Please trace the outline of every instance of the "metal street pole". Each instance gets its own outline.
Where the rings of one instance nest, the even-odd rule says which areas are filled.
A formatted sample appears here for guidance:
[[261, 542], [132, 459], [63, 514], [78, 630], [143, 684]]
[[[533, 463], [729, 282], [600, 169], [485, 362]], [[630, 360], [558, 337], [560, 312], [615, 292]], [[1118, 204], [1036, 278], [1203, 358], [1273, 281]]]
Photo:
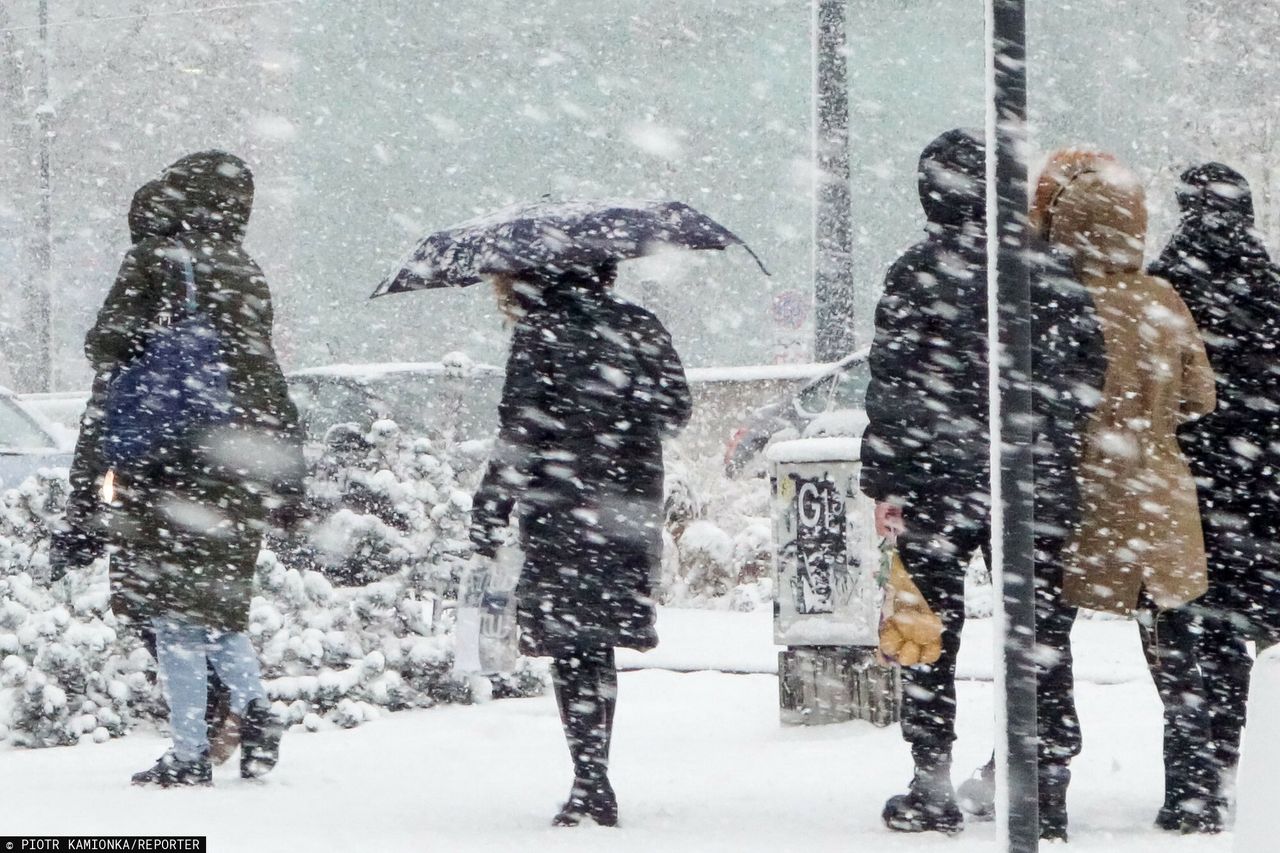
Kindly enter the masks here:
[[854, 296], [852, 274], [852, 244], [849, 142], [849, 122], [846, 26], [847, 0], [814, 0], [814, 159], [815, 169], [814, 238], [815, 360], [825, 362], [837, 360], [853, 349]]
[[52, 141], [49, 75], [48, 1], [40, 0], [38, 10], [39, 34], [41, 52], [36, 111], [39, 154], [38, 170], [39, 180], [39, 204], [36, 227], [36, 281], [30, 292], [31, 302], [28, 307], [33, 343], [31, 353], [34, 363], [30, 365], [29, 375], [34, 383], [33, 391], [50, 391], [52, 367], [51, 336], [51, 296], [53, 249], [51, 182], [51, 149]]
[[1035, 853], [1039, 843], [1036, 681], [1034, 664], [1035, 612], [1033, 516], [1031, 303], [1028, 265], [1026, 133], [1027, 81], [1024, 0], [987, 0], [988, 88], [987, 123], [989, 240], [989, 304], [992, 393], [993, 574], [997, 593], [997, 709], [1000, 718], [997, 812], [1001, 843], [1011, 853]]

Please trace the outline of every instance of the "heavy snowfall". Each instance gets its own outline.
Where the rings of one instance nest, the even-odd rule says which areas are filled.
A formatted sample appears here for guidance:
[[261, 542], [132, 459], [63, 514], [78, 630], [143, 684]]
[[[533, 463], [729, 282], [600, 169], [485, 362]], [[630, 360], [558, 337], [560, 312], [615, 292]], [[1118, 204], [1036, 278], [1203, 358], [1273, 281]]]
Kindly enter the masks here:
[[1280, 29], [1280, 0], [920, 0], [472, 0], [6, 0], [0, 7], [0, 594], [0, 841], [51, 850], [55, 837], [201, 837], [207, 850], [895, 850], [1272, 851], [1280, 778]]

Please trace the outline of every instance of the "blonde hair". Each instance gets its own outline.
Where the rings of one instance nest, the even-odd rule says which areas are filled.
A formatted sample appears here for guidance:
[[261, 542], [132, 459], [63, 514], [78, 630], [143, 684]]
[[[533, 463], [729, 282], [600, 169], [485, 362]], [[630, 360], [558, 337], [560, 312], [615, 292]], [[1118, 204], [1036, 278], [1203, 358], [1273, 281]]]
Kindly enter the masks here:
[[497, 273], [490, 276], [490, 277], [499, 308], [504, 318], [504, 324], [508, 326], [514, 326], [523, 315], [524, 311], [520, 308], [516, 295], [516, 289], [521, 280], [515, 275], [508, 273]]

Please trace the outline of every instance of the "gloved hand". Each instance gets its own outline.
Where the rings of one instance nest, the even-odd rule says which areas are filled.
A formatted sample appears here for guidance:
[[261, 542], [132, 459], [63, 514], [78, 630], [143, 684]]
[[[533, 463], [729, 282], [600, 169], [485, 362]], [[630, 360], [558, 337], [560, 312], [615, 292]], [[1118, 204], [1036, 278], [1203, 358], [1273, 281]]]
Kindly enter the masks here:
[[932, 610], [906, 570], [897, 552], [894, 548], [885, 554], [891, 562], [885, 592], [879, 636], [881, 654], [885, 659], [903, 666], [934, 663], [941, 657], [943, 623]]
[[485, 522], [485, 520], [473, 516], [469, 534], [474, 553], [478, 556], [493, 559], [496, 555], [499, 548], [505, 541], [504, 528], [497, 527]]
[[287, 534], [295, 533], [306, 526], [312, 519], [311, 506], [304, 495], [291, 495], [282, 499], [280, 503], [269, 510], [269, 522], [272, 527]]
[[70, 570], [83, 568], [88, 566], [105, 553], [105, 544], [100, 536], [68, 527], [59, 527], [52, 532], [49, 554], [50, 581], [60, 581]]

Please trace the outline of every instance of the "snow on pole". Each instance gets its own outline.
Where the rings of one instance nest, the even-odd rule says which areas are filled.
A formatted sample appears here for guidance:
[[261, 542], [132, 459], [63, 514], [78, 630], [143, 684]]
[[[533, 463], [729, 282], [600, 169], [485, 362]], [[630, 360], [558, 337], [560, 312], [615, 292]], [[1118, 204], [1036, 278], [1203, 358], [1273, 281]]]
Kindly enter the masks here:
[[1000, 846], [1014, 853], [1037, 850], [1039, 840], [1034, 632], [1033, 472], [1031, 450], [1031, 383], [1030, 286], [1027, 266], [1026, 69], [1024, 0], [986, 0], [987, 67], [986, 86], [989, 365], [992, 492], [992, 571], [995, 588], [997, 720], [997, 820]]
[[813, 0], [814, 100], [814, 212], [815, 328], [814, 351], [816, 361], [835, 361], [854, 350], [854, 278], [852, 274], [852, 239], [849, 140], [849, 122], [846, 26], [847, 0]]

